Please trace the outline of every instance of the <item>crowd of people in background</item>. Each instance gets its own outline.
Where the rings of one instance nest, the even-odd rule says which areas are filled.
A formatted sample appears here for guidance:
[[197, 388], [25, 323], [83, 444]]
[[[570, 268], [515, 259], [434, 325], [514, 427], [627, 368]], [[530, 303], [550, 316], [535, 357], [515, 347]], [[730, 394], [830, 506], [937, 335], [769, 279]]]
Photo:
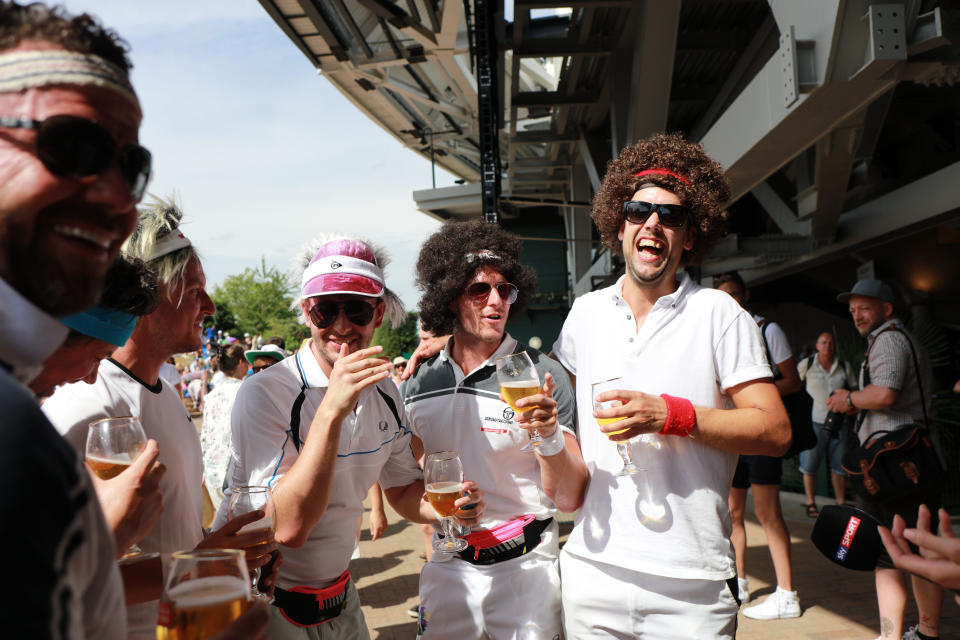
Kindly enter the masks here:
[[[333, 234], [309, 241], [295, 261], [296, 304], [310, 337], [287, 351], [282, 339], [227, 335], [201, 323], [215, 313], [200, 254], [180, 226], [184, 211], [174, 199], [142, 202], [150, 172], [151, 153], [137, 143], [141, 114], [124, 42], [89, 16], [4, 1], [0, 5], [0, 385], [1, 540], [17, 596], [4, 599], [5, 633], [22, 638], [152, 638], [179, 619], [171, 558], [223, 553], [253, 572], [253, 585], [243, 580], [238, 619], [223, 620], [213, 638], [368, 638], [368, 631], [350, 570], [365, 498], [375, 506], [370, 530], [384, 532], [383, 499], [408, 521], [425, 526], [431, 541], [419, 582], [418, 637], [566, 637], [735, 638], [739, 608], [746, 600], [744, 507], [749, 489], [770, 550], [778, 587], [767, 599], [744, 610], [747, 617], [771, 621], [803, 615], [791, 575], [790, 538], [779, 502], [783, 457], [793, 437], [784, 399], [804, 388], [812, 396], [816, 443], [800, 459], [802, 474], [813, 477], [826, 456], [840, 504], [850, 491], [864, 517], [875, 518], [892, 561], [909, 572], [921, 619], [904, 632], [908, 579], [898, 568], [875, 570], [881, 638], [938, 638], [943, 586], [960, 589], [960, 546], [940, 505], [942, 465], [933, 458], [900, 465], [907, 489], [892, 494], [867, 464], [850, 466], [830, 429], [844, 415], [858, 449], [878, 438], [915, 432], [914, 447], [930, 447], [930, 358], [897, 315], [890, 286], [865, 278], [837, 297], [869, 347], [858, 377], [836, 357], [830, 333], [819, 336], [816, 356], [797, 362], [779, 324], [748, 311], [749, 291], [737, 273], [718, 277], [714, 289], [697, 284], [688, 272], [724, 234], [730, 188], [721, 166], [680, 134], [657, 134], [627, 147], [607, 168], [590, 213], [605, 247], [625, 265], [618, 280], [576, 299], [548, 355], [509, 335], [507, 321], [523, 310], [536, 290], [536, 273], [521, 261], [522, 240], [497, 225], [449, 221], [424, 243], [416, 265], [422, 340], [413, 354], [387, 354], [371, 341], [378, 326], [403, 322], [405, 307], [386, 282], [387, 252], [370, 240]], [[86, 446], [91, 424], [117, 419], [141, 422], [146, 441], [126, 449], [114, 476], [98, 476]], [[252, 485], [271, 497], [250, 511], [234, 512], [234, 498]], [[574, 527], [560, 549], [557, 512], [576, 512]], [[503, 363], [510, 357], [525, 362], [523, 378]], [[807, 515], [818, 516], [814, 494], [807, 489]], [[203, 416], [199, 434], [189, 410]]]

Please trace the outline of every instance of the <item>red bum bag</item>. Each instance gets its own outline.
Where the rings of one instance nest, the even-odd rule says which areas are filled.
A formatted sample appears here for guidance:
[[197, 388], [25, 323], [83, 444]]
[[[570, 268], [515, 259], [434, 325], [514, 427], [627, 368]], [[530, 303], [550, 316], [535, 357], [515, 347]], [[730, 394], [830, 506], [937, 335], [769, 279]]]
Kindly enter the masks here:
[[275, 588], [273, 605], [278, 607], [283, 615], [289, 622], [302, 627], [312, 627], [338, 617], [346, 605], [346, 591], [350, 578], [350, 571], [346, 571], [331, 585], [321, 589], [304, 586], [296, 586], [289, 590]]
[[543, 531], [552, 523], [553, 517], [538, 521], [532, 514], [527, 514], [490, 529], [481, 530], [468, 534], [465, 538], [469, 546], [457, 555], [462, 559], [474, 565], [490, 565], [522, 556], [531, 551], [539, 545]]

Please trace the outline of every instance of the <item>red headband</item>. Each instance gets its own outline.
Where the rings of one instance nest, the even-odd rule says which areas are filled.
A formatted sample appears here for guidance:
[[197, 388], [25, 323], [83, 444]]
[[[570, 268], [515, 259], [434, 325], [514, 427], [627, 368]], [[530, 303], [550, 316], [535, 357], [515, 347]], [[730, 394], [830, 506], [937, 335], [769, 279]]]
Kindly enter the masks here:
[[640, 177], [646, 175], [663, 175], [672, 176], [688, 186], [692, 186], [690, 180], [684, 176], [668, 169], [662, 168], [656, 168], [654, 169], [649, 169], [638, 172], [633, 175], [636, 177]]

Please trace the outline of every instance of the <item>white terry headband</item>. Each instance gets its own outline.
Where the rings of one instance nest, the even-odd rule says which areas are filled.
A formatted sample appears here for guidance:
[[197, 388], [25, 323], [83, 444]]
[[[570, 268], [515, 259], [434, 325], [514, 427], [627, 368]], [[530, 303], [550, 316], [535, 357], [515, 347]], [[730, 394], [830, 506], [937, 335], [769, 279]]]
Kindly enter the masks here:
[[174, 252], [180, 249], [188, 247], [192, 244], [188, 238], [183, 233], [178, 230], [174, 230], [156, 243], [150, 255], [146, 258], [145, 262], [150, 262], [156, 259]]
[[0, 93], [10, 93], [23, 91], [27, 89], [61, 85], [95, 86], [109, 90], [125, 99], [141, 113], [140, 104], [126, 73], [119, 67], [98, 56], [56, 49], [52, 50], [17, 52], [0, 54]]
[[302, 275], [301, 289], [310, 281], [318, 276], [332, 274], [347, 274], [358, 275], [368, 278], [384, 288], [383, 272], [376, 264], [350, 256], [340, 255], [333, 255], [319, 258], [308, 266]]

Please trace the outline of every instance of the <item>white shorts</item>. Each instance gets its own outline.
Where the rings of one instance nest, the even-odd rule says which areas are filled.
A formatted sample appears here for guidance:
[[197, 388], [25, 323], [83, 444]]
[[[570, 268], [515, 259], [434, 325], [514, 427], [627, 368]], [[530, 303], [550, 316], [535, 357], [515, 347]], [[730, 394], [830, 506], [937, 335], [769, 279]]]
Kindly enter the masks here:
[[665, 639], [686, 638], [733, 640], [736, 632], [738, 604], [726, 581], [679, 579], [640, 573], [617, 566], [594, 562], [563, 551], [560, 556], [564, 629], [569, 640], [590, 638], [649, 639]]
[[421, 610], [419, 638], [470, 640], [485, 638], [492, 640], [562, 640], [560, 581], [555, 557], [535, 551], [514, 559], [491, 565], [477, 566], [456, 558], [443, 562], [429, 561], [421, 572], [419, 593]]

